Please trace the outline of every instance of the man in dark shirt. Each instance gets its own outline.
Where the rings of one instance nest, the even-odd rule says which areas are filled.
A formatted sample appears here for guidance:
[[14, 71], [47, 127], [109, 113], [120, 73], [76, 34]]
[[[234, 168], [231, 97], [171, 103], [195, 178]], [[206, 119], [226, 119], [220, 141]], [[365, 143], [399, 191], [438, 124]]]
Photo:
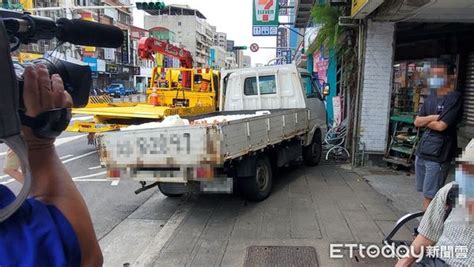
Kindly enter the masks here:
[[424, 193], [423, 209], [426, 209], [437, 192], [445, 183], [448, 173], [450, 163], [456, 154], [457, 142], [456, 124], [461, 116], [462, 108], [462, 104], [459, 92], [454, 91], [454, 68], [446, 66], [445, 62], [438, 61], [431, 67], [428, 82], [430, 94], [425, 100], [415, 120], [415, 126], [426, 128], [418, 148], [415, 161], [416, 183], [416, 190]]

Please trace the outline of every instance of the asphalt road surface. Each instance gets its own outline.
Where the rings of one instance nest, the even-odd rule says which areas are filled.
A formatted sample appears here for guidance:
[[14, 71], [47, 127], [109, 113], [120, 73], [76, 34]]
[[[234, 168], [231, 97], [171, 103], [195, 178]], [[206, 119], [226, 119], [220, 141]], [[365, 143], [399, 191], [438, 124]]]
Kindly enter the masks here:
[[[87, 135], [66, 132], [57, 138], [56, 143], [56, 148], [59, 155], [83, 196], [90, 210], [96, 232], [99, 239], [103, 237], [147, 200], [157, 189], [152, 189], [144, 192], [136, 196], [134, 191], [139, 188], [138, 182], [130, 180], [110, 181], [106, 176], [106, 172], [105, 168], [101, 168], [98, 156], [93, 146], [87, 144]], [[5, 144], [0, 144], [0, 179], [0, 184], [6, 185], [17, 193], [21, 188], [21, 184], [15, 181], [3, 172], [4, 161], [7, 148]]]

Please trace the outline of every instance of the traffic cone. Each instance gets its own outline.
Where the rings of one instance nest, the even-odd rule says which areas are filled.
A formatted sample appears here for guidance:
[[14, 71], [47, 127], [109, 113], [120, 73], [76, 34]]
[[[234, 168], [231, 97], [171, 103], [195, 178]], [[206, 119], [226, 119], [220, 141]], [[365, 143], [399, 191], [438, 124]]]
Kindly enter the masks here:
[[150, 104], [156, 106], [160, 105], [159, 104], [158, 96], [156, 88], [153, 88], [152, 93], [150, 96]]

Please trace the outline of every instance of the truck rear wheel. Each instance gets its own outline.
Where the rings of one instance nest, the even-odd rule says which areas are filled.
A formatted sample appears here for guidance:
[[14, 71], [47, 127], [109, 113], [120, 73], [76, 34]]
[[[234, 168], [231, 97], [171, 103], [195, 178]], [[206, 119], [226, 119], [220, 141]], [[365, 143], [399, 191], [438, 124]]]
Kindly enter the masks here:
[[257, 158], [256, 166], [254, 175], [250, 177], [241, 177], [239, 180], [240, 185], [245, 197], [250, 200], [261, 201], [267, 198], [270, 194], [272, 189], [273, 181], [273, 176], [272, 167], [268, 157], [264, 156]]
[[179, 183], [172, 183], [160, 182], [159, 184], [158, 182], [158, 187], [161, 193], [166, 196], [169, 197], [179, 197], [188, 192], [187, 186], [183, 184]]
[[306, 165], [310, 166], [314, 166], [318, 165], [321, 159], [322, 153], [322, 147], [321, 134], [318, 132], [316, 132], [313, 137], [312, 143], [308, 146], [303, 147], [303, 159]]

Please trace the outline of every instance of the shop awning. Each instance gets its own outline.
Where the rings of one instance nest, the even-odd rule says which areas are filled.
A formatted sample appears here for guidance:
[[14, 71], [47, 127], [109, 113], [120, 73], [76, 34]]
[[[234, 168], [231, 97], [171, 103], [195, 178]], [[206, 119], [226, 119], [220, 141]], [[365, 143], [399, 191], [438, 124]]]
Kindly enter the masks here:
[[373, 19], [379, 20], [413, 22], [464, 22], [462, 23], [474, 22], [474, 5], [472, 0], [458, 0], [440, 1], [436, 0], [416, 1], [411, 1], [398, 0], [394, 1], [386, 1], [378, 8], [378, 12]]

